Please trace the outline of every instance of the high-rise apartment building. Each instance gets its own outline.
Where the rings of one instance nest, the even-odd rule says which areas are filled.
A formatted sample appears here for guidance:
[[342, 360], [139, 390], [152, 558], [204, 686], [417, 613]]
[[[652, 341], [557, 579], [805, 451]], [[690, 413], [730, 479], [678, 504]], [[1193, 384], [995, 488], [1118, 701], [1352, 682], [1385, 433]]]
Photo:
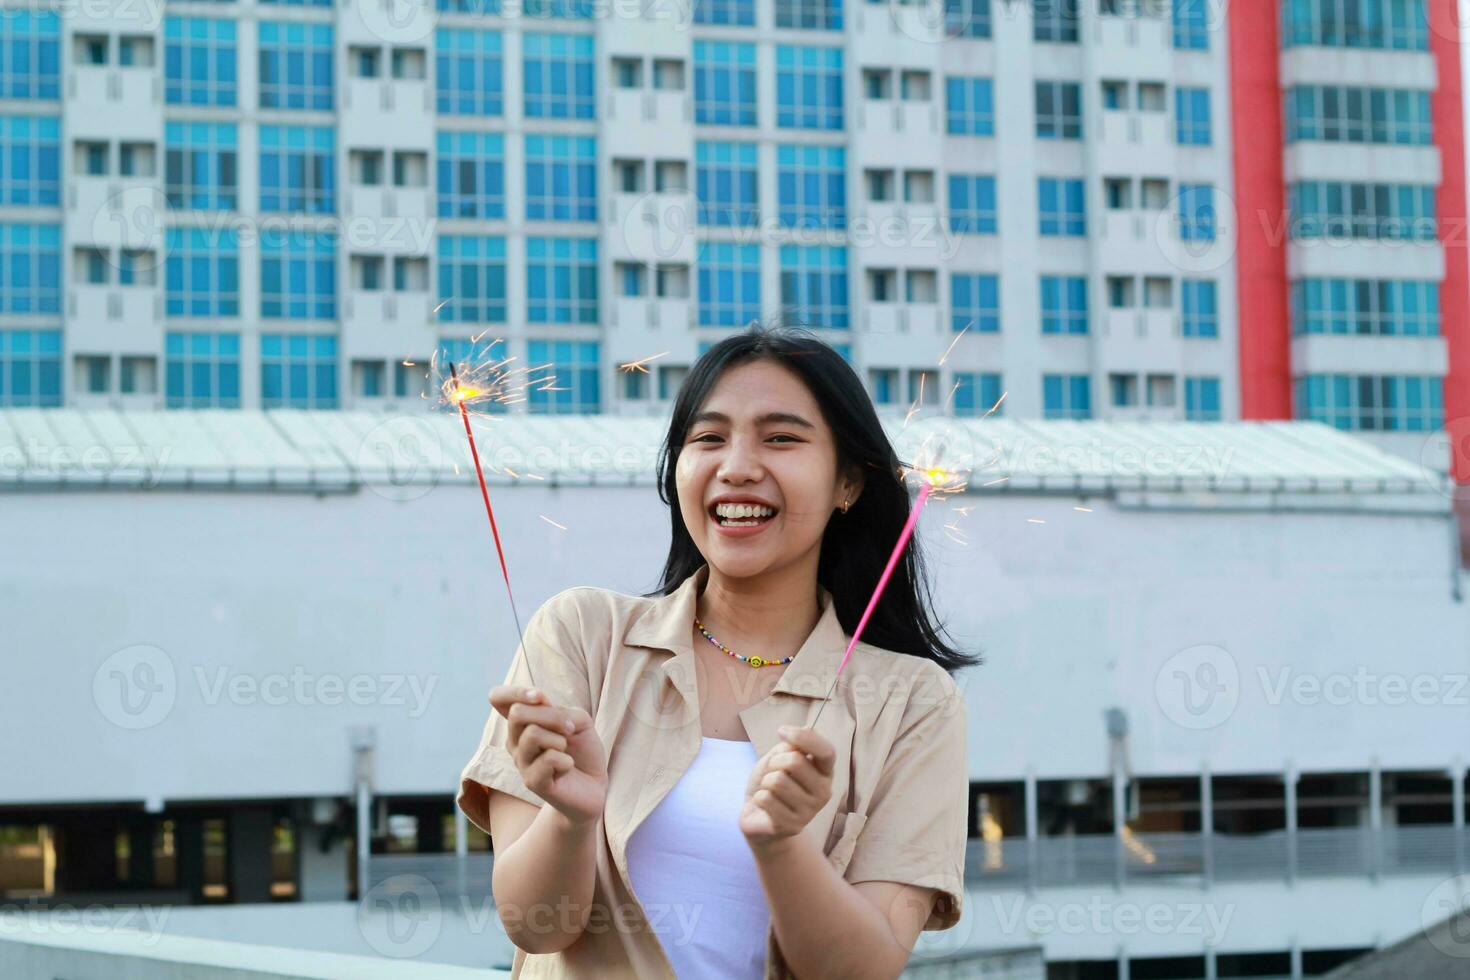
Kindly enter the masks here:
[[0, 405], [395, 408], [417, 403], [429, 354], [511, 356], [556, 375], [507, 410], [557, 413], [662, 411], [702, 348], [757, 318], [777, 316], [820, 329], [858, 369], [879, 405], [980, 415], [1007, 393], [1001, 412], [1021, 417], [1208, 419], [1305, 416], [1376, 434], [1415, 456], [1429, 434], [1470, 411], [1462, 98], [1454, 0], [938, 0], [922, 3], [851, 0], [479, 0], [315, 2], [150, 2], [4, 10], [0, 43]]

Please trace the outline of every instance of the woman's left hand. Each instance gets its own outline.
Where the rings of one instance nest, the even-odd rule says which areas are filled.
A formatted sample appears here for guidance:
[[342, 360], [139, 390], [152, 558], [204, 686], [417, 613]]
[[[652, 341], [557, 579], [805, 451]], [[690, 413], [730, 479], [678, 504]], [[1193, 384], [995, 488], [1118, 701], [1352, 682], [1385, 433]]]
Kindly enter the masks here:
[[746, 798], [739, 820], [740, 828], [752, 846], [766, 845], [799, 834], [831, 797], [831, 778], [835, 761], [835, 750], [831, 743], [812, 729], [790, 726], [778, 730], [783, 739], [758, 761], [752, 772], [746, 788]]

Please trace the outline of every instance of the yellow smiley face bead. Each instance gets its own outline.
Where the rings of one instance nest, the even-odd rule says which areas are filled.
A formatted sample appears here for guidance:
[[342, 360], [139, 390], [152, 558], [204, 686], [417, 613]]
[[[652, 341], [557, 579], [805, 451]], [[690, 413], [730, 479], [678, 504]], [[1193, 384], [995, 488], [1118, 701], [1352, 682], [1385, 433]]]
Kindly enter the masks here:
[[747, 661], [751, 667], [756, 668], [763, 666], [765, 662], [761, 657], [752, 657]]

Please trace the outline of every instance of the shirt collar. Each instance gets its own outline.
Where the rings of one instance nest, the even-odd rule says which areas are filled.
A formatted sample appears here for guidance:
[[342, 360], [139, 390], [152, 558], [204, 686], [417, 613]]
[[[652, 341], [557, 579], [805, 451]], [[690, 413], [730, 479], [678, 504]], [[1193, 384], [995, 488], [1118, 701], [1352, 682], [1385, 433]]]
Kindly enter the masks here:
[[[705, 562], [673, 592], [654, 599], [631, 623], [624, 636], [627, 645], [671, 652], [675, 655], [665, 666], [683, 661], [686, 668], [684, 676], [693, 677], [694, 653], [691, 642], [697, 599], [708, 579], [709, 567]], [[841, 627], [830, 592], [818, 583], [821, 617], [772, 690], [825, 701], [850, 638]]]

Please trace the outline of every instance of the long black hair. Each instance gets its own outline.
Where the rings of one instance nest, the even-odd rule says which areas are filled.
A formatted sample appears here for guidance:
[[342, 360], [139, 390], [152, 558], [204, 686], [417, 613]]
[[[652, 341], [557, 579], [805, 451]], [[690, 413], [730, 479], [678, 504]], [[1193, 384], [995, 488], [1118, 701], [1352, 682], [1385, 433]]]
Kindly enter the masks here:
[[[860, 379], [846, 360], [809, 330], [786, 326], [757, 324], [714, 345], [693, 365], [676, 398], [667, 435], [658, 457], [659, 496], [670, 508], [672, 539], [660, 586], [646, 597], [669, 595], [705, 562], [683, 521], [678, 502], [676, 465], [694, 416], [728, 367], [758, 359], [770, 359], [794, 371], [810, 389], [835, 437], [839, 467], [844, 473], [858, 467], [865, 473], [863, 488], [847, 513], [835, 512], [827, 525], [820, 547], [817, 581], [831, 593], [839, 622], [848, 635], [853, 634], [910, 513], [910, 497], [900, 474], [900, 462]], [[883, 649], [933, 660], [950, 673], [981, 662], [982, 657], [962, 652], [941, 637], [942, 627], [931, 623], [932, 595], [922, 573], [924, 565], [917, 536], [910, 540], [864, 630], [863, 641]]]

